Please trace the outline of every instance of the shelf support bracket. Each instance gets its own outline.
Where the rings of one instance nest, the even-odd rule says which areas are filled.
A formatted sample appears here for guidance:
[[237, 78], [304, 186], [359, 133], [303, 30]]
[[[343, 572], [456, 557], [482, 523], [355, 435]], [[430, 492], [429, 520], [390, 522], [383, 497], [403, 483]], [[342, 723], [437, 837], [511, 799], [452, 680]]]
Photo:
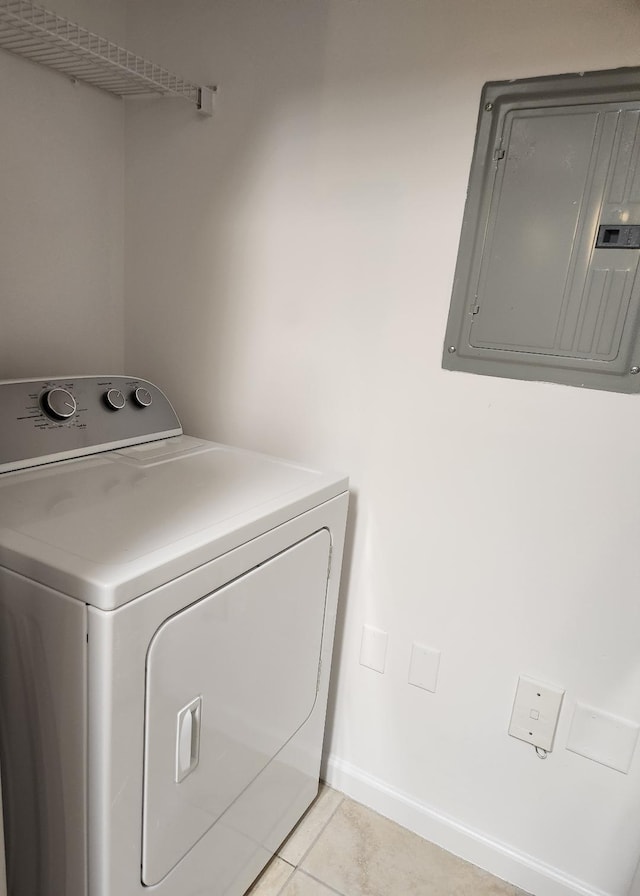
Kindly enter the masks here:
[[204, 86], [198, 88], [198, 93], [197, 108], [200, 113], [209, 117], [213, 115], [214, 101], [216, 87], [208, 87]]

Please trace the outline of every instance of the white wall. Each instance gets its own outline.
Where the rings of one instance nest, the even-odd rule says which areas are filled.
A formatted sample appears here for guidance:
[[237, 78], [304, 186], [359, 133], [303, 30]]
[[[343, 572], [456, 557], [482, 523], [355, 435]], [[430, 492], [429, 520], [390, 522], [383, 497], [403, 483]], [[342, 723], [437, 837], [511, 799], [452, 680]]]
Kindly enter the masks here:
[[[123, 369], [123, 319], [124, 113], [122, 100], [85, 85], [75, 85], [66, 77], [3, 51], [0, 55], [0, 119], [2, 126], [0, 149], [0, 378], [5, 378], [117, 371]], [[118, 41], [124, 40], [125, 0], [55, 0], [55, 11]]]
[[[638, 550], [640, 535], [640, 422], [638, 398], [442, 372], [440, 359], [481, 87], [484, 81], [638, 64], [640, 9], [632, 0], [366, 0], [181, 0], [131, 0], [128, 28], [132, 47], [198, 81], [220, 84], [216, 115], [208, 121], [174, 100], [137, 103], [127, 110], [126, 357], [129, 372], [156, 380], [174, 400], [187, 431], [350, 472], [354, 491], [351, 538], [330, 720], [328, 775], [342, 788], [480, 864], [541, 895], [626, 894], [640, 850], [640, 754], [627, 776], [565, 750], [575, 700], [640, 721], [640, 616]], [[554, 753], [545, 761], [506, 733], [518, 673], [537, 676], [567, 689]], [[442, 650], [438, 691], [432, 694], [406, 685], [411, 641]], [[380, 676], [357, 663], [363, 622], [390, 632], [386, 673]]]

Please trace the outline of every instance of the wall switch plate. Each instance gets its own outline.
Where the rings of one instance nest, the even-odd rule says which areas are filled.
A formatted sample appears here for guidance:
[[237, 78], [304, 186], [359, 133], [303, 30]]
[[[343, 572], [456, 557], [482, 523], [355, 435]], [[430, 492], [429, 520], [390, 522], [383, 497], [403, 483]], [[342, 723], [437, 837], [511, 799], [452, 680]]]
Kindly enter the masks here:
[[362, 636], [360, 656], [360, 664], [382, 674], [385, 668], [388, 637], [388, 633], [371, 626], [364, 625]]
[[525, 676], [520, 676], [517, 687], [509, 730], [511, 736], [525, 741], [548, 752], [552, 750], [555, 733], [565, 691], [556, 687], [538, 682]]
[[408, 682], [410, 684], [428, 691], [435, 693], [436, 689], [440, 658], [440, 651], [415, 643], [412, 646]]

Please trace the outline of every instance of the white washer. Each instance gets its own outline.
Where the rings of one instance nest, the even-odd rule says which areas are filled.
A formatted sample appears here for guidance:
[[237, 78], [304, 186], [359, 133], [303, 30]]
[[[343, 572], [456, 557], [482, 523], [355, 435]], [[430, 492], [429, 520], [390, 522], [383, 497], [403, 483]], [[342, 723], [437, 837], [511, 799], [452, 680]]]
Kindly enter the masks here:
[[147, 381], [113, 376], [0, 382], [0, 744], [9, 896], [242, 896], [317, 793], [348, 496], [346, 479], [272, 458], [184, 436], [175, 413], [161, 391]]

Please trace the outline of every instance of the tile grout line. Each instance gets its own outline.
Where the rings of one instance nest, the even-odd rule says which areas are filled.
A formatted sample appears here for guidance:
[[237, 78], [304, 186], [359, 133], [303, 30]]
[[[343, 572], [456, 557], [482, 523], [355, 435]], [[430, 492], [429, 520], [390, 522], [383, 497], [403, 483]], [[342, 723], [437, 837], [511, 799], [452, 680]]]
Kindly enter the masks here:
[[[341, 794], [341, 798], [312, 842], [302, 855], [297, 865], [293, 865], [277, 853], [276, 856], [286, 863], [293, 871], [274, 896], [280, 896], [291, 879], [294, 873], [298, 870], [306, 874], [301, 868], [302, 863], [324, 831], [345, 799], [345, 795], [338, 791], [334, 791]], [[344, 896], [334, 890], [332, 891], [340, 896]], [[323, 881], [316, 881], [318, 882], [326, 886]], [[316, 880], [312, 875], [306, 875]]]
[[272, 896], [280, 896], [285, 887], [289, 882], [296, 870], [296, 866], [294, 866], [289, 862], [276, 854], [272, 857], [271, 863], [275, 859], [279, 860], [289, 867], [291, 871], [277, 892], [272, 894]]
[[296, 871], [296, 867], [286, 860], [282, 859], [289, 868], [291, 869], [286, 879], [283, 883], [281, 887], [275, 896], [279, 896], [283, 891], [285, 887], [289, 883]]
[[298, 863], [295, 867], [297, 868], [301, 868], [302, 863], [323, 833], [344, 801], [346, 796], [341, 795], [341, 798], [320, 830], [309, 846], [302, 855]]
[[303, 874], [307, 877], [315, 881], [328, 890], [337, 896], [347, 896], [343, 892], [336, 889], [334, 887], [310, 873], [299, 869], [301, 874]]

